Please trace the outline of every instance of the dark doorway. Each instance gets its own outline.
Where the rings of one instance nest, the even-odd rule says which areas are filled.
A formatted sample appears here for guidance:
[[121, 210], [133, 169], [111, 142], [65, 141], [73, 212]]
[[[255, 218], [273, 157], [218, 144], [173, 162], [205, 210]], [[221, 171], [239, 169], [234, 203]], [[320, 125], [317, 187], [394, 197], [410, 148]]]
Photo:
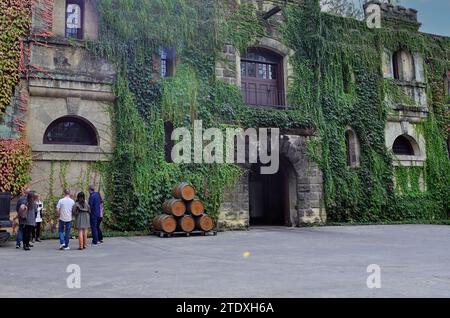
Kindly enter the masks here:
[[260, 172], [260, 165], [253, 165], [249, 175], [250, 215], [250, 225], [290, 226], [290, 211], [291, 207], [290, 192], [290, 187], [293, 187], [295, 192], [295, 185], [290, 182], [290, 167], [290, 163], [280, 159], [280, 168], [277, 174], [269, 175], [262, 175]]

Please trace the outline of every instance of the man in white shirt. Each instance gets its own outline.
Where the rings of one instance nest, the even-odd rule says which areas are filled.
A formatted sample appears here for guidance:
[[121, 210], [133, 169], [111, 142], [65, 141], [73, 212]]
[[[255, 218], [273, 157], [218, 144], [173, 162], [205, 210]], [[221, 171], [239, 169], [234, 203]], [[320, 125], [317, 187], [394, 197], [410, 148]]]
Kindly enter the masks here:
[[70, 196], [70, 190], [66, 189], [64, 192], [64, 198], [60, 199], [56, 207], [56, 211], [59, 218], [59, 228], [60, 250], [69, 250], [70, 231], [71, 227], [72, 217], [72, 209], [75, 204], [74, 200]]

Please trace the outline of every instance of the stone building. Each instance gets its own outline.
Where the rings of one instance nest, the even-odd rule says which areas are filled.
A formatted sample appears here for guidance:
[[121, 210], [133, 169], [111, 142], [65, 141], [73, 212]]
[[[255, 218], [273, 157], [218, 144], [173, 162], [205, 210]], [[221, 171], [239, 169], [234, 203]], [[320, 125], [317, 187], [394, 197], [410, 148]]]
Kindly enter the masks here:
[[[97, 162], [108, 160], [113, 148], [113, 139], [111, 127], [110, 111], [115, 99], [111, 89], [115, 76], [114, 68], [105, 61], [93, 56], [80, 46], [72, 45], [78, 41], [95, 40], [98, 36], [98, 26], [93, 1], [57, 0], [51, 4], [39, 1], [33, 3], [32, 33], [35, 37], [25, 42], [26, 62], [30, 73], [21, 80], [20, 88], [16, 90], [16, 95], [24, 93], [28, 96], [26, 118], [27, 136], [32, 148], [33, 159], [31, 188], [46, 197], [50, 193], [55, 196], [61, 195], [61, 188], [68, 187], [79, 189], [85, 188], [87, 183], [100, 183], [100, 178], [94, 171], [93, 165]], [[5, 117], [22, 116], [17, 109], [10, 109]], [[14, 137], [13, 131], [8, 129], [2, 138]], [[47, 12], [52, 16], [51, 22], [41, 19]]]
[[[35, 14], [41, 10], [50, 10], [53, 18], [50, 26], [35, 16], [33, 20], [34, 33], [50, 32], [51, 36], [27, 42], [29, 49], [28, 64], [34, 68], [34, 76], [22, 79], [20, 87], [29, 93], [28, 109], [26, 119], [29, 140], [33, 149], [32, 188], [44, 194], [69, 186], [79, 189], [89, 183], [101, 183], [100, 177], [95, 171], [94, 164], [99, 161], [108, 161], [113, 150], [114, 144], [110, 113], [115, 99], [112, 90], [115, 74], [114, 68], [106, 61], [92, 55], [82, 45], [85, 40], [95, 40], [98, 36], [98, 29], [96, 11], [92, 0], [55, 0], [51, 8], [35, 8]], [[324, 205], [323, 176], [317, 165], [306, 155], [306, 143], [315, 138], [314, 131], [297, 129], [283, 132], [280, 142], [281, 169], [277, 174], [268, 176], [260, 175], [256, 166], [248, 165], [243, 167], [246, 172], [236, 186], [226, 191], [218, 222], [227, 227], [244, 228], [254, 224], [264, 224], [297, 226], [310, 223], [325, 223], [327, 218]], [[230, 44], [225, 47], [223, 53], [226, 62], [216, 62], [216, 76], [229, 84], [240, 86], [245, 103], [250, 107], [275, 108], [282, 112], [287, 108], [287, 92], [293, 72], [290, 58], [294, 51], [283, 44], [277, 28], [283, 19], [280, 8], [271, 1], [249, 1], [263, 14], [269, 29], [268, 35], [260, 40], [243, 55]], [[428, 116], [427, 89], [424, 72], [424, 57], [418, 52], [410, 52], [402, 49], [396, 52], [385, 51], [381, 68], [385, 78], [393, 78], [415, 103], [415, 109], [394, 103], [386, 128], [386, 145], [396, 156], [396, 164], [419, 166], [424, 164], [426, 157], [425, 140], [415, 125]], [[401, 19], [418, 31], [420, 24], [417, 20], [417, 11], [396, 6], [382, 5], [382, 14], [385, 19]], [[360, 154], [358, 137], [351, 126], [346, 132], [347, 150], [347, 161], [350, 167], [358, 167]], [[10, 107], [0, 129], [2, 139], [13, 136], [6, 124], [15, 116], [20, 116], [19, 112]], [[157, 69], [165, 68], [162, 76], [174, 71], [175, 63], [170, 63], [170, 53], [164, 52], [159, 59]]]

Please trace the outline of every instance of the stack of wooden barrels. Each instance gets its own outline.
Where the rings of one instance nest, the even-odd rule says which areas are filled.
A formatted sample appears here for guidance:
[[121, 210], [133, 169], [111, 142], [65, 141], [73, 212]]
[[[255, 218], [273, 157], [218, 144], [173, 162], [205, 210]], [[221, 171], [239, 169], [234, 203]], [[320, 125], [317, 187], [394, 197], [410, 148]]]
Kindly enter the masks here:
[[214, 226], [214, 222], [212, 218], [205, 213], [205, 206], [200, 200], [196, 198], [196, 192], [193, 186], [188, 183], [180, 183], [172, 189], [173, 198], [165, 201], [163, 205], [163, 210], [164, 214], [157, 216], [153, 221], [153, 227], [155, 231], [171, 234], [176, 232], [185, 233], [191, 233], [195, 231], [203, 233], [213, 230]]

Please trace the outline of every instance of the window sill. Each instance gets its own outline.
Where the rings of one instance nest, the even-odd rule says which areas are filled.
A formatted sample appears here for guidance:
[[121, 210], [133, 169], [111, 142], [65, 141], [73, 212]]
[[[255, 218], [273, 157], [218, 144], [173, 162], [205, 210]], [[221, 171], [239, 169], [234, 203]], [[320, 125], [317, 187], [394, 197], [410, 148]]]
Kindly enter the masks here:
[[258, 105], [246, 104], [249, 108], [265, 110], [274, 110], [272, 109], [279, 110], [286, 110], [290, 107], [287, 105]]
[[393, 165], [397, 167], [399, 166], [408, 167], [423, 167], [425, 164], [426, 158], [421, 156], [410, 156], [396, 155], [398, 156], [394, 156], [394, 160]]

